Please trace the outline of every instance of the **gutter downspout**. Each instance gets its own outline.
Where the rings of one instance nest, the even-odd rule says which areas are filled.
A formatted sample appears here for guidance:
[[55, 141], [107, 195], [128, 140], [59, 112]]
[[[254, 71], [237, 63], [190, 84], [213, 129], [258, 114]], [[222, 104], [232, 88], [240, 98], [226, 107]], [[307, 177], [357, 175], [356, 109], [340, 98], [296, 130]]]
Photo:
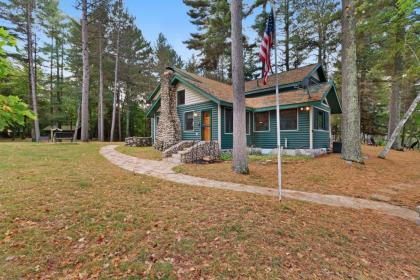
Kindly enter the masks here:
[[222, 115], [221, 106], [219, 102], [218, 107], [218, 142], [220, 150], [222, 147], [222, 137], [221, 132], [222, 134], [221, 127], [221, 113]]
[[310, 107], [309, 114], [309, 120], [310, 124], [309, 129], [309, 148], [312, 149], [313, 149], [313, 110], [314, 112], [313, 107]]

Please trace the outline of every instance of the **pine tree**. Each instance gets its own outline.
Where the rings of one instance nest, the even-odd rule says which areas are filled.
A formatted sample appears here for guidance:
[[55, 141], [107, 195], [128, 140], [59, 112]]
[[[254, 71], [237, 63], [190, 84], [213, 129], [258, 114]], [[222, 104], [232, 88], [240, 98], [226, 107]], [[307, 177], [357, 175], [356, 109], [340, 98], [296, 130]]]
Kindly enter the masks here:
[[244, 174], [249, 173], [247, 156], [246, 133], [246, 114], [244, 76], [244, 70], [242, 38], [242, 0], [232, 0], [231, 9], [231, 13], [232, 17], [231, 21], [232, 27], [232, 45], [231, 49], [232, 57], [232, 69], [233, 99], [234, 97], [233, 106], [233, 156], [232, 167], [234, 172]]

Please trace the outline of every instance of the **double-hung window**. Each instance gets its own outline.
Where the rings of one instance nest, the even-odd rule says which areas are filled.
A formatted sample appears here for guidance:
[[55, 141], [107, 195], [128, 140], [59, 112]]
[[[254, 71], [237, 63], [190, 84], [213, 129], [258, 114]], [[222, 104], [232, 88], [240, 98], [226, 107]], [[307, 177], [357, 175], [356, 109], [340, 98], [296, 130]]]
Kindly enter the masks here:
[[185, 112], [184, 117], [184, 131], [193, 131], [194, 129], [194, 112], [190, 111], [192, 112]]
[[185, 103], [185, 90], [181, 90], [177, 92], [177, 105], [184, 105]]
[[270, 122], [269, 117], [270, 119], [270, 112], [268, 111], [264, 112], [258, 112], [254, 114], [254, 131], [259, 132], [269, 131]]
[[286, 110], [281, 110], [280, 113], [280, 129], [283, 130], [297, 130], [298, 126], [298, 120], [297, 113], [297, 109], [290, 109]]

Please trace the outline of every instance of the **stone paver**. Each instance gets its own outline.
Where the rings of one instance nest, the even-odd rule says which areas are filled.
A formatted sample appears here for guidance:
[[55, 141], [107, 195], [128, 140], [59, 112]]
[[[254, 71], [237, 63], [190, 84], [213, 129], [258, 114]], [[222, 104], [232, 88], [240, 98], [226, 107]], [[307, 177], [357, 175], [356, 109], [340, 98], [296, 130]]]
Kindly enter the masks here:
[[[235, 191], [245, 192], [263, 195], [274, 196], [278, 195], [277, 189], [261, 187], [201, 178], [177, 173], [172, 170], [178, 164], [165, 161], [158, 161], [142, 159], [123, 154], [115, 150], [118, 145], [108, 145], [100, 149], [100, 154], [114, 164], [124, 169], [135, 173], [148, 175], [178, 183], [194, 186], [207, 187]], [[332, 206], [359, 209], [370, 209], [381, 213], [399, 217], [412, 221], [416, 221], [419, 217], [416, 211], [382, 202], [336, 195], [330, 195], [306, 192], [284, 189], [282, 193], [282, 197], [293, 199], [321, 204]]]

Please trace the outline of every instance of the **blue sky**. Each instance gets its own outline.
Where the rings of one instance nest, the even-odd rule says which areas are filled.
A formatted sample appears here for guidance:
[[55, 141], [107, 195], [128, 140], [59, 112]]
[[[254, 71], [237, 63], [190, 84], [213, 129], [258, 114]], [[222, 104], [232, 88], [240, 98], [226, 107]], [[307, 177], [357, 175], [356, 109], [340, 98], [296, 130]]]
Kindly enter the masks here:
[[[182, 0], [123, 0], [124, 4], [131, 15], [135, 16], [137, 25], [142, 31], [146, 39], [153, 44], [156, 40], [159, 33], [162, 32], [167, 38], [169, 42], [177, 52], [185, 61], [194, 53], [190, 50], [188, 50], [183, 42], [189, 38], [190, 33], [195, 32], [195, 26], [190, 23], [187, 13], [188, 7], [183, 4]], [[67, 14], [75, 18], [80, 18], [80, 11], [75, 9], [74, 5], [75, 1], [71, 0], [60, 0], [60, 8]], [[249, 17], [244, 23], [244, 32], [253, 39], [254, 35], [250, 27], [253, 21], [254, 17]]]

